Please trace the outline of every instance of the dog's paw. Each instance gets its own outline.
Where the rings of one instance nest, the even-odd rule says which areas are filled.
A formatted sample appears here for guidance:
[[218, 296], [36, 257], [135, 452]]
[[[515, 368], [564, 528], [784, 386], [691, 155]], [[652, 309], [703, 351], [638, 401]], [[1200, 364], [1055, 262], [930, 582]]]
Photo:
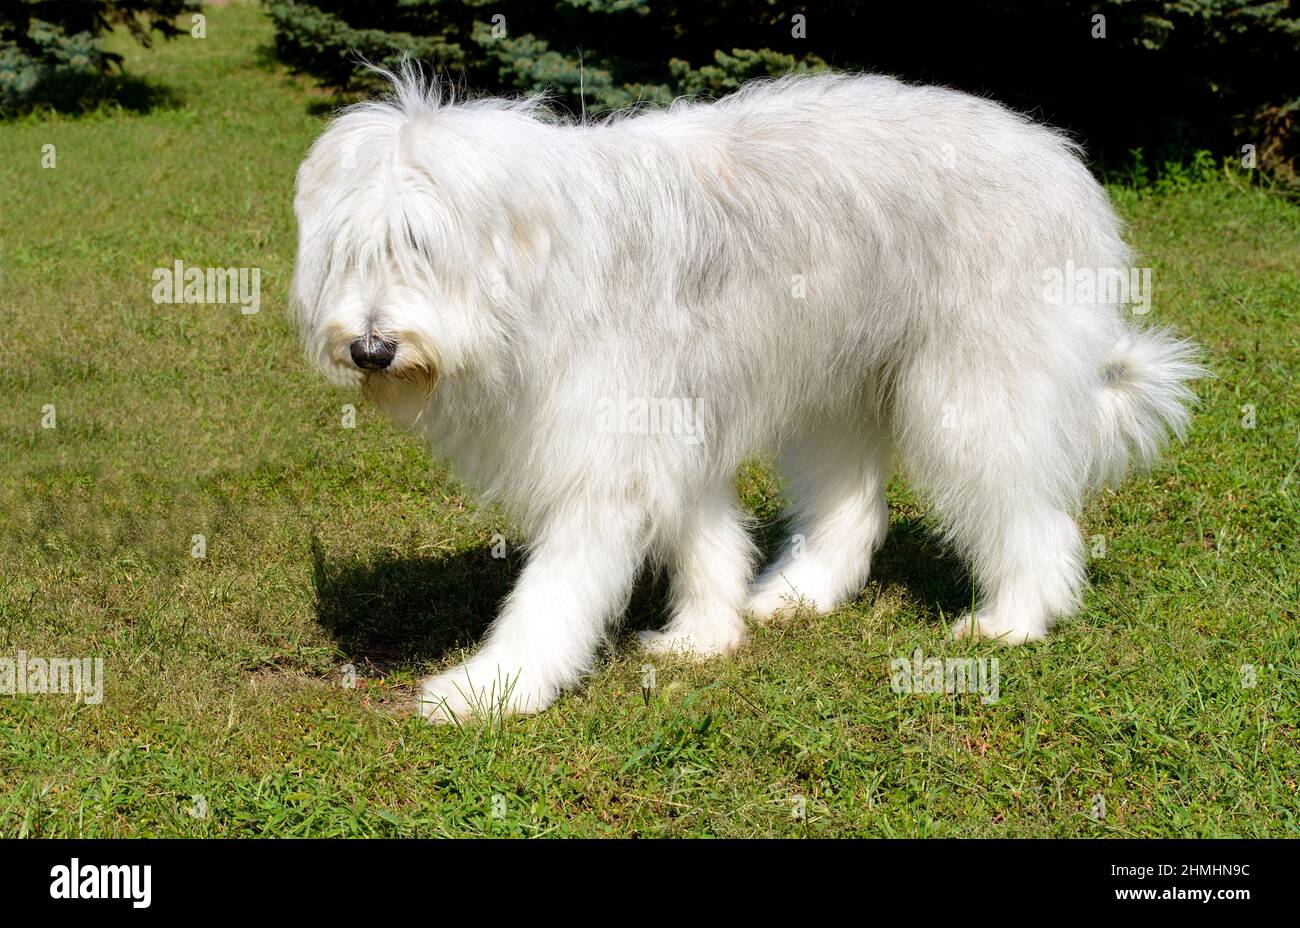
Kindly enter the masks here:
[[828, 614], [849, 597], [844, 590], [849, 585], [811, 557], [805, 556], [797, 561], [771, 568], [755, 580], [750, 588], [747, 610], [759, 621], [790, 617], [803, 609], [819, 615]]
[[768, 621], [792, 616], [801, 609], [806, 609], [818, 614], [830, 611], [819, 604], [816, 599], [806, 593], [798, 593], [780, 577], [774, 582], [766, 582], [752, 589], [746, 608], [758, 621]]
[[519, 670], [508, 671], [494, 662], [481, 662], [471, 660], [441, 674], [424, 678], [420, 683], [418, 708], [422, 716], [434, 723], [465, 722], [473, 719], [535, 714], [548, 707], [558, 695], [556, 691], [530, 683], [527, 673]]
[[637, 636], [642, 650], [649, 655], [678, 657], [694, 660], [703, 660], [732, 653], [739, 648], [744, 639], [744, 632], [742, 626], [736, 633], [704, 635], [669, 630], [659, 631], [640, 631]]
[[951, 638], [958, 640], [968, 638], [976, 640], [987, 640], [1006, 645], [1019, 645], [1040, 641], [1046, 638], [1048, 630], [1044, 625], [1030, 622], [1018, 621], [986, 611], [978, 611], [974, 615], [967, 613], [950, 627]]

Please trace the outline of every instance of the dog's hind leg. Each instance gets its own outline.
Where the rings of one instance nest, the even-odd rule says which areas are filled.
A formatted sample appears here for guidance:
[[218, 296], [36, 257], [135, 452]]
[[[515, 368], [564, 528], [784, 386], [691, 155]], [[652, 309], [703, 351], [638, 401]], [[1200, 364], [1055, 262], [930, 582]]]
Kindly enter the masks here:
[[753, 572], [755, 549], [749, 537], [731, 485], [727, 482], [711, 489], [684, 513], [669, 559], [672, 618], [663, 630], [640, 633], [642, 645], [649, 653], [677, 653], [705, 657], [731, 652], [743, 641], [745, 630], [743, 615], [747, 586]]
[[973, 614], [966, 614], [950, 627], [954, 638], [972, 637], [996, 640], [1004, 644], [1022, 644], [1043, 639], [1057, 620], [1074, 610], [1084, 581], [1081, 535], [1069, 515], [1041, 501], [1027, 500], [1014, 512], [1006, 512], [996, 530], [977, 521], [953, 533], [972, 560], [974, 578], [983, 598]]
[[594, 499], [565, 507], [545, 522], [532, 541], [528, 562], [478, 653], [463, 664], [421, 682], [420, 711], [435, 722], [498, 714], [524, 714], [542, 711], [565, 689], [575, 686], [588, 669], [609, 625], [625, 608], [644, 555], [646, 519], [641, 508], [608, 500]]
[[946, 533], [970, 564], [979, 599], [975, 611], [952, 624], [954, 637], [979, 637], [1015, 645], [1043, 639], [1055, 622], [1075, 608], [1084, 580], [1082, 535], [1066, 510], [1077, 505], [1085, 462], [1071, 443], [1082, 430], [1079, 407], [1071, 402], [1068, 363], [1062, 361], [1055, 372], [1026, 365], [1027, 351], [1000, 353], [994, 345], [977, 356], [953, 352], [920, 361], [900, 377], [896, 391], [895, 430], [908, 478], [933, 502]]
[[775, 562], [756, 580], [750, 593], [749, 608], [758, 619], [767, 619], [802, 602], [824, 613], [860, 593], [869, 575], [872, 555], [884, 540], [890, 520], [884, 490], [889, 477], [890, 451], [888, 434], [872, 418], [852, 422], [841, 420], [822, 424], [782, 450], [777, 468], [785, 475], [792, 502], [792, 533]]

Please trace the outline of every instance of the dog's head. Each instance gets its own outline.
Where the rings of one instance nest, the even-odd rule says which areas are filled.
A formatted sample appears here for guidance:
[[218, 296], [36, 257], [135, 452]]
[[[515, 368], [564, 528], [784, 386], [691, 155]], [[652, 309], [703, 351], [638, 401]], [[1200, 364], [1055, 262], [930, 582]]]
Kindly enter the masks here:
[[394, 89], [386, 100], [354, 106], [336, 117], [314, 145], [298, 172], [295, 206], [299, 237], [291, 296], [307, 354], [336, 384], [359, 384], [381, 396], [408, 381], [431, 389], [442, 379], [485, 364], [500, 365], [513, 315], [521, 313], [544, 252], [542, 226], [529, 221], [503, 180], [503, 159], [512, 149], [517, 156], [528, 127], [538, 127], [531, 102], [482, 101], [469, 104], [440, 103], [438, 91], [409, 69], [391, 77]]

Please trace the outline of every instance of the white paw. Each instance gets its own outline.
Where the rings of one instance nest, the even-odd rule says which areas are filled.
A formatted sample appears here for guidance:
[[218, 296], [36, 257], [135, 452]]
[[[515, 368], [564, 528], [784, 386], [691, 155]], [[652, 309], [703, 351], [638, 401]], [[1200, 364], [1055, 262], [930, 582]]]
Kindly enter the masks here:
[[951, 637], [955, 639], [971, 638], [977, 640], [989, 640], [1006, 645], [1017, 645], [1040, 641], [1046, 638], [1048, 629], [1042, 624], [1024, 620], [1018, 621], [999, 614], [985, 611], [978, 611], [973, 616], [968, 613], [950, 626]]
[[751, 590], [746, 609], [761, 621], [793, 613], [803, 606], [821, 614], [830, 610], [824, 603], [826, 595], [812, 589], [813, 584], [801, 583], [797, 585], [788, 581], [785, 575], [777, 574], [759, 581]]
[[472, 719], [534, 714], [548, 707], [557, 698], [558, 692], [532, 682], [526, 672], [516, 668], [509, 670], [493, 661], [481, 661], [475, 658], [438, 675], [424, 678], [420, 683], [418, 708], [422, 716], [435, 723], [464, 722]]
[[676, 656], [699, 660], [733, 653], [744, 640], [744, 630], [742, 625], [736, 632], [704, 635], [669, 630], [637, 632], [641, 647], [647, 654], [659, 656]]

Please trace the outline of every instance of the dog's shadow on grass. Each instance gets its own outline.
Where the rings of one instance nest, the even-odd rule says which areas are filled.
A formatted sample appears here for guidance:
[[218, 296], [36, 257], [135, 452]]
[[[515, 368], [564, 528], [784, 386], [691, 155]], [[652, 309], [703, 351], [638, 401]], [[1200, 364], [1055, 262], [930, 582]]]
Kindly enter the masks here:
[[[496, 558], [488, 547], [445, 556], [407, 556], [385, 555], [363, 562], [330, 559], [316, 539], [312, 541], [317, 618], [349, 662], [386, 672], [399, 667], [440, 662], [455, 650], [473, 648], [480, 640], [516, 581], [523, 562], [521, 555]], [[965, 568], [918, 519], [893, 523], [889, 536], [873, 561], [872, 582], [883, 587], [901, 585], [937, 622], [954, 617], [971, 605], [971, 584]], [[635, 631], [660, 627], [667, 620], [668, 582], [662, 573], [646, 572], [637, 582], [622, 622], [620, 640], [626, 641]], [[760, 525], [755, 537], [764, 565], [776, 556], [788, 537], [786, 526], [779, 520]]]
[[969, 571], [964, 563], [945, 545], [932, 528], [921, 519], [905, 518], [891, 524], [887, 539], [872, 559], [871, 582], [885, 589], [899, 585], [924, 611], [928, 622], [935, 624], [949, 623], [972, 606], [973, 588]]
[[489, 547], [445, 556], [398, 556], [386, 554], [363, 562], [330, 559], [315, 538], [312, 547], [317, 617], [349, 662], [386, 671], [399, 667], [437, 662], [454, 650], [473, 647], [481, 638], [513, 585], [523, 561], [517, 556], [494, 558]]
[[[516, 581], [525, 559], [518, 554], [496, 559], [488, 547], [445, 556], [398, 556], [385, 554], [367, 561], [329, 558], [317, 539], [312, 540], [313, 571], [318, 622], [334, 641], [347, 662], [386, 673], [399, 668], [439, 663], [454, 651], [476, 647]], [[669, 587], [662, 573], [645, 571], [634, 586], [619, 633], [659, 627], [665, 621]]]
[[[851, 602], [849, 606], [870, 601], [872, 590], [879, 591], [900, 587], [910, 599], [918, 604], [929, 622], [940, 625], [951, 621], [960, 613], [970, 609], [973, 589], [969, 572], [965, 565], [942, 541], [933, 528], [920, 518], [905, 517], [891, 522], [886, 540], [872, 558], [868, 590]], [[760, 564], [764, 567], [776, 559], [784, 546], [790, 543], [790, 526], [783, 517], [761, 522], [753, 536], [760, 552]]]

